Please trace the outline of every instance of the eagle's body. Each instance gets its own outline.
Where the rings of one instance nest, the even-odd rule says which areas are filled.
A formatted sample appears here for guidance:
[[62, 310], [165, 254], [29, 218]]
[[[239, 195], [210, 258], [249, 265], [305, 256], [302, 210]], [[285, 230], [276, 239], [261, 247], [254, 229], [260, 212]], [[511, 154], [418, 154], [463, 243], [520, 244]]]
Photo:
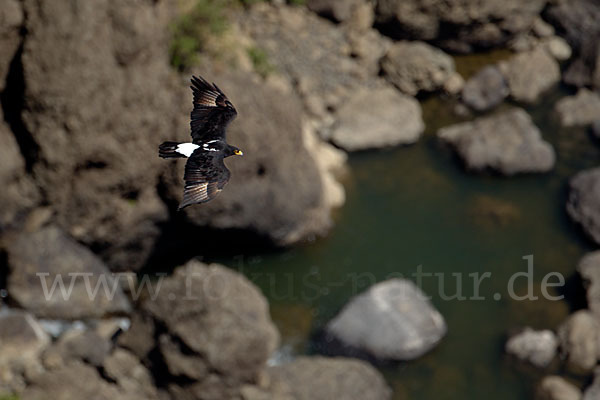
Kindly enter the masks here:
[[223, 161], [226, 157], [243, 154], [239, 149], [226, 143], [226, 126], [236, 117], [237, 112], [224, 93], [214, 84], [210, 84], [202, 78], [192, 77], [193, 102], [194, 106], [191, 116], [191, 143], [165, 142], [159, 146], [159, 155], [163, 158], [173, 158], [188, 157], [184, 177], [185, 185], [183, 202], [179, 205], [179, 210], [193, 204], [207, 202], [218, 194], [229, 180], [230, 174]]

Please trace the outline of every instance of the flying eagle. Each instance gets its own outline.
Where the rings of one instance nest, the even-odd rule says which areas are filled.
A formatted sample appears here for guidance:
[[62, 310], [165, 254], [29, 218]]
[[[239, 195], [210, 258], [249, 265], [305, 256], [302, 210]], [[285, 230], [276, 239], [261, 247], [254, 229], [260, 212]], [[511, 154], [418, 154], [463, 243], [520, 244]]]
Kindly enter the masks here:
[[185, 184], [183, 200], [179, 206], [178, 211], [190, 205], [210, 201], [221, 191], [230, 178], [230, 172], [224, 164], [224, 158], [234, 155], [244, 155], [241, 150], [226, 143], [226, 129], [229, 123], [234, 120], [237, 115], [236, 109], [223, 92], [214, 84], [210, 84], [201, 77], [192, 76], [191, 83], [191, 88], [193, 92], [193, 103], [194, 107], [191, 113], [191, 143], [165, 142], [159, 146], [159, 156], [163, 158], [188, 158], [185, 168], [184, 180]]

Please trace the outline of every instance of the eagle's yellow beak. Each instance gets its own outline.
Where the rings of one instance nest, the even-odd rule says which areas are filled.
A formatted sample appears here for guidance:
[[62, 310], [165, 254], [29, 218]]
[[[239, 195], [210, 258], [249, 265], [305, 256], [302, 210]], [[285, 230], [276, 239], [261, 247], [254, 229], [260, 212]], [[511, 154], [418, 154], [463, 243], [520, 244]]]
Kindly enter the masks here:
[[235, 149], [234, 154], [239, 156], [243, 156], [243, 152], [240, 150], [236, 150]]

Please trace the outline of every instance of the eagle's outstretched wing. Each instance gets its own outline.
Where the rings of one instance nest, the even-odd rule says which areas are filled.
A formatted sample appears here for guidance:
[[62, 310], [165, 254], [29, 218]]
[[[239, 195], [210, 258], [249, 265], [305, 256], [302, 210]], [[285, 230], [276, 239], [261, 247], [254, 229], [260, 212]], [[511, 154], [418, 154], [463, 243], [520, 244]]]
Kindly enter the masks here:
[[230, 177], [230, 172], [226, 167], [223, 161], [223, 152], [205, 151], [201, 149], [197, 149], [190, 157], [186, 163], [184, 176], [185, 186], [183, 199], [178, 209], [180, 210], [192, 204], [203, 203], [213, 199], [222, 189], [228, 181]]
[[201, 77], [193, 76], [191, 80], [192, 84], [194, 109], [191, 113], [191, 135], [194, 143], [199, 144], [213, 139], [225, 140], [226, 130], [227, 125], [236, 117], [237, 111], [225, 95], [214, 83], [211, 85]]

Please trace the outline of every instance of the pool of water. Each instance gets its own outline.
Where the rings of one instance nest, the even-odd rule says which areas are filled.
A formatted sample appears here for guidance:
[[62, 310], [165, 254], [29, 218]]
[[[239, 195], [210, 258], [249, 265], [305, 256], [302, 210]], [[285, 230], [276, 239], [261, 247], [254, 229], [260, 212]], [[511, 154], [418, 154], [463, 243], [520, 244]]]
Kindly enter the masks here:
[[[293, 354], [314, 353], [320, 351], [312, 339], [350, 298], [376, 282], [400, 275], [413, 280], [418, 267], [427, 273], [444, 273], [443, 277], [422, 278], [422, 287], [448, 322], [448, 334], [437, 348], [418, 360], [379, 367], [394, 391], [394, 399], [480, 399], [485, 396], [486, 400], [530, 399], [537, 375], [518, 367], [504, 355], [503, 348], [507, 333], [520, 327], [555, 328], [578, 303], [582, 294], [569, 293], [570, 284], [553, 294], [567, 294], [567, 300], [515, 301], [508, 297], [508, 281], [514, 273], [527, 270], [525, 256], [532, 255], [534, 268], [533, 283], [534, 293], [540, 295], [540, 281], [548, 272], [560, 272], [572, 283], [577, 261], [581, 255], [593, 247], [570, 221], [564, 210], [568, 178], [578, 171], [597, 165], [600, 149], [585, 129], [559, 129], [552, 111], [554, 102], [566, 92], [558, 87], [539, 104], [528, 109], [546, 139], [554, 145], [558, 158], [556, 168], [549, 174], [511, 177], [467, 173], [451, 151], [436, 140], [435, 133], [438, 128], [459, 121], [452, 113], [453, 103], [433, 97], [422, 101], [427, 131], [417, 144], [391, 150], [367, 152], [350, 155], [350, 171], [345, 180], [348, 201], [336, 215], [336, 225], [328, 237], [303, 246], [283, 251], [214, 259], [241, 271], [259, 286], [270, 302], [273, 318], [281, 331], [283, 345]], [[461, 274], [462, 296], [474, 296], [473, 280], [468, 274], [489, 272], [491, 277], [482, 281], [478, 294], [486, 300], [443, 299], [457, 293], [456, 274]], [[528, 287], [526, 278], [515, 280], [517, 294], [526, 294]]]

